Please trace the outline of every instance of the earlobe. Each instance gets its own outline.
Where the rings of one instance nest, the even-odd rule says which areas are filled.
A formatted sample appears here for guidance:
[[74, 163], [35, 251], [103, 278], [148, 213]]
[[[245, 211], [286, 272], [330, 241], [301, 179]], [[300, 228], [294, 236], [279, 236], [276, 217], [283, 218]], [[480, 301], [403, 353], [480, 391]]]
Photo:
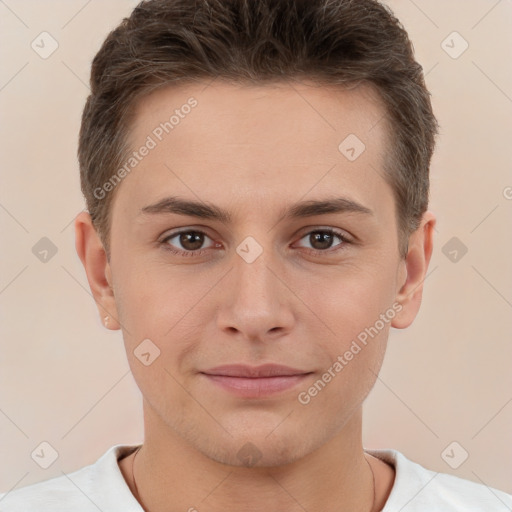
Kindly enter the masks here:
[[433, 249], [433, 237], [436, 218], [432, 212], [428, 211], [423, 215], [420, 225], [416, 231], [410, 235], [408, 252], [405, 261], [405, 282], [402, 283], [397, 293], [396, 301], [402, 305], [401, 311], [395, 317], [391, 323], [392, 327], [402, 329], [407, 327], [412, 324], [420, 308], [423, 290], [423, 285], [427, 272]]
[[109, 329], [117, 331], [120, 327], [112, 282], [112, 278], [111, 269], [101, 240], [93, 224], [89, 213], [85, 212], [81, 212], [75, 219], [75, 245], [77, 253], [84, 267], [92, 294], [98, 308], [102, 323]]

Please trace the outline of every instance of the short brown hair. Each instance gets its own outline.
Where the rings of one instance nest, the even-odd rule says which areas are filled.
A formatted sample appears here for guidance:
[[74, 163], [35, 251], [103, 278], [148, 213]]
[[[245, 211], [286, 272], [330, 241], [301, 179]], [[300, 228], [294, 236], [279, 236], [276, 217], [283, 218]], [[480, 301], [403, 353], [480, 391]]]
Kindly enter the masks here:
[[116, 171], [129, 151], [127, 137], [136, 102], [144, 95], [158, 88], [188, 81], [221, 78], [240, 83], [263, 84], [270, 81], [312, 80], [326, 85], [353, 86], [361, 82], [371, 85], [378, 93], [386, 109], [391, 149], [386, 156], [384, 176], [394, 192], [401, 256], [407, 255], [408, 237], [418, 227], [429, 200], [429, 168], [438, 126], [433, 113], [421, 66], [415, 61], [412, 45], [404, 28], [388, 8], [375, 0], [150, 0], [141, 2], [108, 36], [93, 61], [90, 80], [91, 90], [83, 112], [78, 151], [82, 190], [94, 224], [109, 255], [110, 209], [115, 190], [100, 198], [96, 192]]

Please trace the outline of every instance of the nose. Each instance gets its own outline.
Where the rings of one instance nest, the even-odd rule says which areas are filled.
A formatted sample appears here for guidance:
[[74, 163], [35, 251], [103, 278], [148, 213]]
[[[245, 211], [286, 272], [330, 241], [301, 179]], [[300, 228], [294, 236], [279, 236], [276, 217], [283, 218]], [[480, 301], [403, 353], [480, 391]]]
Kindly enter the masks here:
[[265, 249], [257, 259], [249, 263], [237, 254], [234, 255], [233, 268], [229, 273], [223, 285], [223, 291], [217, 319], [219, 328], [230, 336], [254, 342], [272, 341], [291, 332], [295, 319], [293, 311], [293, 294], [285, 283], [285, 273], [277, 258], [272, 256], [271, 250]]

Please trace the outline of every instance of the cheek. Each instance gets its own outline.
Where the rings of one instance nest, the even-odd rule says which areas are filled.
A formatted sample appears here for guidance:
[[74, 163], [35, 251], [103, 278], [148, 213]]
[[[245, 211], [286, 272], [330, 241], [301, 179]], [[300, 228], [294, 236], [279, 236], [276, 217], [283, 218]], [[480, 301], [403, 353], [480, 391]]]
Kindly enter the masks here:
[[328, 336], [317, 339], [319, 353], [323, 353], [322, 362], [323, 372], [309, 388], [303, 390], [299, 404], [315, 403], [314, 408], [318, 407], [318, 414], [323, 414], [326, 409], [335, 409], [337, 421], [343, 422], [344, 414], [361, 404], [373, 386], [383, 361], [391, 321], [397, 312], [393, 307], [393, 279], [388, 269], [387, 274], [377, 265], [372, 268], [368, 266], [364, 268], [346, 267], [326, 277], [316, 280], [317, 286], [309, 286], [308, 303], [324, 325], [329, 326]]
[[184, 272], [179, 269], [146, 260], [140, 261], [125, 259], [116, 269], [116, 275], [118, 283], [116, 290], [116, 301], [129, 331], [133, 331], [146, 335], [151, 334], [156, 337], [160, 337], [191, 310], [201, 297], [203, 289], [209, 285], [209, 281], [215, 282], [207, 276], [198, 279], [191, 273]]
[[327, 324], [332, 332], [325, 338], [318, 339], [319, 348], [318, 352], [323, 354], [322, 361], [322, 371], [298, 397], [299, 404], [310, 406], [322, 416], [329, 415], [338, 429], [347, 419], [349, 414], [364, 401], [374, 384], [383, 361], [391, 321], [396, 313], [392, 306], [389, 291], [374, 279], [363, 280], [359, 279], [353, 281], [346, 279], [319, 293], [311, 295], [311, 303], [316, 305], [315, 311], [322, 312], [322, 321]]
[[382, 363], [385, 346], [385, 340], [376, 337], [366, 345], [356, 342], [349, 349], [341, 353], [320, 375], [298, 394], [297, 400], [300, 405], [309, 415], [331, 419], [327, 420], [337, 429], [343, 426], [357, 408], [361, 406], [373, 387]]
[[[159, 358], [155, 360], [155, 367], [162, 366], [173, 374], [180, 373], [188, 368], [186, 361], [194, 360], [200, 342], [204, 337], [204, 330], [215, 311], [209, 301], [208, 291], [215, 287], [218, 277], [213, 273], [204, 273], [200, 275], [152, 262], [141, 263], [126, 260], [119, 269], [119, 292], [116, 296], [119, 317], [123, 326], [123, 339], [132, 369], [143, 377], [137, 355], [142, 350], [138, 347], [148, 338], [157, 348], [147, 343], [151, 352], [157, 353]], [[164, 373], [157, 378], [161, 380], [160, 385], [168, 386], [169, 375]], [[145, 269], [144, 271], [129, 269]]]
[[311, 305], [312, 310], [323, 325], [328, 327], [329, 337], [325, 346], [331, 348], [327, 351], [334, 357], [348, 349], [352, 340], [359, 338], [363, 343], [366, 330], [375, 326], [376, 322], [379, 333], [386, 334], [389, 327], [389, 321], [381, 321], [383, 315], [391, 316], [394, 312], [392, 305], [394, 297], [393, 279], [389, 271], [385, 274], [378, 267], [374, 269], [340, 267], [338, 271], [329, 273], [323, 276], [319, 275], [312, 286], [311, 281], [307, 287], [307, 303]]
[[183, 378], [178, 369], [189, 351], [193, 349], [195, 341], [198, 337], [188, 330], [192, 327], [197, 330], [197, 317], [194, 321], [195, 305], [201, 295], [199, 290], [195, 290], [190, 279], [180, 278], [180, 273], [160, 268], [146, 261], [142, 262], [127, 258], [116, 268], [117, 272], [116, 300], [119, 317], [123, 327], [123, 338], [129, 364], [134, 378], [145, 399], [157, 410], [165, 416], [170, 403], [175, 408], [184, 408], [188, 404], [187, 397], [179, 383]]

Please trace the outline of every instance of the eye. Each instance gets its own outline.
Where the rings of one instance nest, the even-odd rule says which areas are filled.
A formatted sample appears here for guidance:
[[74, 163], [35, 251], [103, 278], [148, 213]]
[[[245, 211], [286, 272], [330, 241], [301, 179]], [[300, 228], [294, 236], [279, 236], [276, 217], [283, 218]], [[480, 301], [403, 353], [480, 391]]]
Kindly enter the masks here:
[[[212, 248], [222, 247], [222, 245], [214, 241], [204, 232], [200, 230], [186, 230], [178, 232], [172, 233], [160, 241], [164, 248], [174, 254], [187, 257], [200, 256]], [[343, 249], [345, 245], [351, 243], [351, 240], [343, 233], [331, 228], [320, 228], [309, 232], [299, 240], [305, 240], [306, 245], [305, 249], [314, 254], [322, 254], [329, 253]], [[210, 246], [204, 247], [206, 239], [210, 240]], [[338, 239], [339, 243], [333, 243]]]
[[[165, 248], [174, 254], [177, 254], [185, 256], [197, 256], [203, 254], [206, 249], [217, 246], [217, 244], [205, 233], [199, 230], [188, 230], [170, 234], [165, 237], [161, 242]], [[208, 247], [204, 248], [205, 239], [211, 240], [212, 244]]]
[[[301, 238], [300, 240], [304, 240], [310, 245], [305, 247], [315, 254], [322, 253], [331, 252], [331, 250], [334, 246], [334, 251], [341, 250], [346, 244], [350, 243], [349, 238], [343, 233], [330, 228], [322, 228], [311, 231]], [[336, 239], [340, 240], [340, 243], [334, 244]]]

